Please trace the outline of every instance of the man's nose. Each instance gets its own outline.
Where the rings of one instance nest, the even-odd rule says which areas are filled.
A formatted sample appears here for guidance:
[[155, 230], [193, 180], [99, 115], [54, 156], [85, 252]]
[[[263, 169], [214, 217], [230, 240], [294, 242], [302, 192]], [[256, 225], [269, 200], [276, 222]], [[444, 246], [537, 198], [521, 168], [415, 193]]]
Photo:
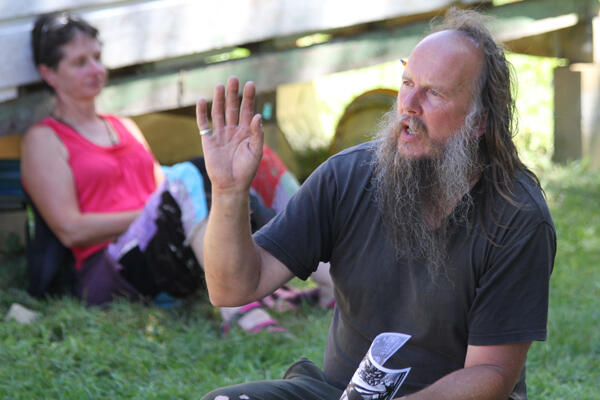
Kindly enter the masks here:
[[419, 96], [419, 92], [417, 88], [411, 88], [404, 91], [401, 95], [401, 101], [403, 112], [412, 115], [419, 115], [421, 112], [420, 100]]

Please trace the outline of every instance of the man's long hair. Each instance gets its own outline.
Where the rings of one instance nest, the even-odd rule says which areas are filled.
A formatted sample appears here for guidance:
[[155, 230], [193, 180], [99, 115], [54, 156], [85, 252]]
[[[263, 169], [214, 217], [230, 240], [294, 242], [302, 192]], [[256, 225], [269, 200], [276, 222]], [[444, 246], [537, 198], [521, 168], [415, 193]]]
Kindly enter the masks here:
[[[411, 118], [408, 114], [397, 115], [395, 109], [387, 114], [373, 144], [375, 152], [373, 182], [389, 238], [397, 256], [425, 263], [433, 278], [444, 272], [448, 254], [448, 242], [455, 227], [476, 224], [471, 214], [474, 204], [469, 190], [475, 178], [482, 177], [483, 202], [476, 206], [480, 211], [478, 217], [499, 225], [492, 212], [500, 198], [519, 208], [519, 205], [513, 193], [514, 175], [520, 171], [530, 176], [539, 184], [536, 177], [520, 160], [513, 140], [515, 106], [512, 90], [512, 69], [505, 57], [504, 50], [493, 40], [480, 15], [474, 12], [451, 9], [435, 31], [448, 30], [457, 31], [481, 49], [484, 59], [481, 73], [472, 83], [473, 92], [470, 109], [463, 124], [446, 142], [432, 143], [432, 156], [413, 160], [398, 152], [398, 136], [403, 123], [409, 123], [409, 130], [426, 134], [426, 129], [417, 118]], [[495, 245], [495, 238], [481, 225], [489, 241]]]
[[484, 54], [484, 60], [482, 70], [479, 78], [474, 87], [474, 101], [479, 102], [478, 108], [482, 111], [481, 117], [485, 124], [485, 131], [479, 143], [480, 160], [483, 166], [482, 175], [484, 182], [486, 215], [490, 216], [494, 198], [499, 195], [511, 204], [518, 205], [514, 199], [512, 189], [515, 173], [520, 171], [529, 176], [539, 185], [539, 181], [535, 174], [520, 160], [513, 138], [517, 130], [517, 123], [515, 119], [516, 110], [513, 90], [514, 80], [514, 71], [512, 65], [507, 61], [503, 47], [496, 42], [485, 25], [485, 17], [474, 11], [451, 8], [440, 23], [433, 21], [432, 26], [433, 33], [444, 30], [454, 30], [464, 35], [478, 46]]

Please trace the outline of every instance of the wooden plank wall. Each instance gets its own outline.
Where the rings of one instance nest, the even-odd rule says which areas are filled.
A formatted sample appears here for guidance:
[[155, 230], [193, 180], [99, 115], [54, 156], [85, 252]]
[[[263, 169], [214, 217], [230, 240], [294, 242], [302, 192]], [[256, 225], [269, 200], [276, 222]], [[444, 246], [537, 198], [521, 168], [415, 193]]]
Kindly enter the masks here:
[[[0, 53], [7, 62], [0, 64], [0, 135], [23, 132], [30, 124], [47, 113], [52, 104], [47, 92], [16, 90], [38, 79], [30, 60], [28, 40], [32, 21], [42, 4], [47, 11], [69, 5], [100, 28], [104, 44], [104, 61], [112, 69], [136, 64], [135, 73], [111, 79], [98, 101], [100, 111], [136, 115], [190, 106], [201, 96], [210, 98], [215, 84], [223, 82], [231, 75], [238, 75], [242, 81], [254, 79], [260, 91], [273, 91], [279, 84], [308, 81], [322, 75], [377, 64], [405, 56], [428, 28], [429, 15], [412, 16], [417, 12], [424, 13], [458, 3], [465, 5], [474, 4], [473, 0], [459, 2], [442, 0], [422, 1], [371, 0], [367, 2], [355, 0], [305, 0], [301, 2], [272, 0], [223, 0], [213, 3], [188, 0], [105, 0], [101, 1], [83, 0], [41, 1], [24, 4], [30, 11], [12, 11], [12, 19], [0, 19], [0, 42], [20, 33], [20, 45], [0, 46]], [[579, 42], [568, 41], [562, 47], [557, 37], [576, 28], [578, 32], [592, 32], [587, 23], [598, 13], [598, 0], [527, 0], [487, 9], [487, 13], [497, 18], [492, 29], [504, 42], [519, 43], [520, 51], [536, 53], [531, 43], [522, 42], [523, 38], [544, 35], [553, 40], [552, 56], [578, 57], [577, 61], [589, 62], [593, 55], [590, 51], [581, 51], [574, 56], [573, 48], [591, 48], [586, 36]], [[334, 32], [368, 22], [378, 25], [377, 29], [343, 37], [317, 46], [262, 49], [256, 42], [271, 40], [289, 41], [297, 35], [320, 31]], [[213, 54], [223, 48], [251, 44], [253, 54], [247, 58], [211, 64], [202, 63], [202, 55]], [[233, 9], [237, 11], [230, 18], [232, 29], [224, 29], [220, 16]], [[11, 94], [19, 97], [2, 101], [2, 93]], [[412, 22], [398, 25], [399, 20]]]
[[184, 0], [64, 0], [30, 1], [8, 0], [0, 3], [0, 59], [5, 60], [0, 65], [0, 91], [6, 91], [20, 85], [36, 82], [39, 78], [31, 62], [30, 33], [35, 17], [44, 12], [69, 9], [81, 15], [99, 28], [104, 45], [103, 60], [109, 69], [145, 63], [232, 47], [245, 43], [249, 43], [308, 32], [327, 30], [408, 15], [428, 12], [445, 7], [452, 3], [473, 4], [475, 0], [452, 1], [446, 0], [406, 0], [402, 1], [382, 0], [359, 1], [337, 0], [313, 0], [291, 1], [269, 0], [228, 0], [210, 1]]

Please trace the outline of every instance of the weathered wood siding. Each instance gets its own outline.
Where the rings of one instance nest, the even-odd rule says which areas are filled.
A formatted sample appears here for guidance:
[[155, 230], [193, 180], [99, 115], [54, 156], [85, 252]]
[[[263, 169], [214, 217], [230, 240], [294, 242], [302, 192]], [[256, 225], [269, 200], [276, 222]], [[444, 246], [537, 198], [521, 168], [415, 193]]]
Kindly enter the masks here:
[[[218, 1], [174, 0], [62, 0], [27, 2], [8, 0], [0, 4], [0, 56], [4, 61], [0, 66], [0, 135], [21, 132], [46, 113], [51, 106], [49, 95], [38, 90], [19, 90], [25, 85], [37, 82], [39, 78], [31, 62], [29, 39], [32, 22], [38, 13], [67, 8], [72, 9], [99, 27], [104, 45], [104, 62], [111, 70], [136, 65], [129, 73], [112, 79], [97, 102], [101, 110], [128, 115], [135, 115], [192, 105], [199, 96], [211, 98], [213, 86], [235, 73], [242, 80], [255, 80], [260, 91], [271, 91], [281, 84], [311, 80], [322, 75], [376, 64], [406, 56], [427, 29], [429, 17], [456, 3], [464, 7], [485, 2], [487, 13], [497, 18], [492, 27], [498, 37], [509, 44], [516, 44], [517, 51], [539, 54], [538, 49], [579, 62], [590, 62], [598, 51], [589, 22], [598, 15], [598, 0], [527, 0], [491, 8], [491, 2], [436, 0], [359, 0], [222, 0]], [[309, 47], [277, 46], [277, 43], [293, 43], [293, 38], [315, 32], [335, 33], [344, 30], [344, 34], [327, 43]], [[204, 57], [237, 46], [249, 47], [252, 52], [250, 57], [212, 64], [205, 64]], [[523, 42], [524, 38], [545, 37], [553, 46], [541, 46], [536, 41]], [[579, 42], [560, 40], [566, 32], [575, 32]], [[364, 29], [366, 23], [377, 29]]]
[[[309, 32], [339, 28], [375, 21], [428, 12], [445, 7], [454, 2], [447, 0], [372, 0], [368, 1], [328, 0], [222, 0], [218, 1], [178, 0], [151, 0], [141, 1], [87, 0], [37, 1], [5, 0], [0, 6], [0, 59], [5, 60], [0, 66], [0, 90], [38, 81], [39, 77], [32, 64], [29, 42], [32, 25], [36, 16], [42, 13], [64, 9], [69, 9], [80, 14], [100, 30], [104, 44], [103, 57], [105, 64], [111, 69], [211, 51], [274, 38]], [[463, 0], [455, 3], [470, 4], [476, 0]]]

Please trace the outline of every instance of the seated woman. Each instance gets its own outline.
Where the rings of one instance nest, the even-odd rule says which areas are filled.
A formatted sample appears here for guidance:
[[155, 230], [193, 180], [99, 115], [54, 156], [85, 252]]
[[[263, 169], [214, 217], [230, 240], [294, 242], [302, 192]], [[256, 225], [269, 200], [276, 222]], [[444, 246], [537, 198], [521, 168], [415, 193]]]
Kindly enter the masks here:
[[[152, 154], [142, 134], [132, 120], [111, 115], [101, 115], [96, 112], [95, 99], [101, 92], [106, 82], [107, 72], [101, 61], [101, 47], [96, 29], [79, 17], [66, 12], [39, 16], [32, 33], [33, 60], [42, 78], [55, 94], [56, 101], [52, 114], [28, 130], [22, 141], [22, 181], [33, 202], [48, 225], [61, 242], [72, 250], [75, 259], [78, 293], [87, 304], [104, 304], [121, 295], [136, 301], [151, 298], [162, 291], [178, 297], [189, 294], [201, 287], [202, 275], [199, 262], [203, 250], [187, 244], [203, 242], [190, 239], [201, 232], [200, 227], [208, 212], [202, 175], [192, 163], [173, 165], [165, 175]], [[235, 315], [240, 326], [249, 331], [265, 330], [278, 331], [283, 329], [265, 311], [254, 304], [225, 313], [231, 316]]]

